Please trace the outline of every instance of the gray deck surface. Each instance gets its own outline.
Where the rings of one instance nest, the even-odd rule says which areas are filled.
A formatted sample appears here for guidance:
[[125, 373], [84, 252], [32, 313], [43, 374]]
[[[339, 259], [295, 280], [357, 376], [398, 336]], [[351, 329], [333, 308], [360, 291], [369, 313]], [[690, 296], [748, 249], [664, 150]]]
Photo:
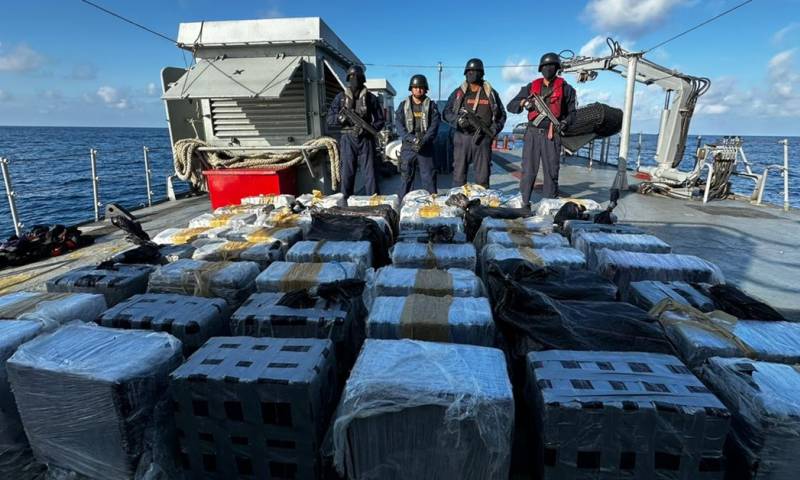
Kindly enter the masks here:
[[[800, 212], [794, 211], [787, 213], [776, 207], [754, 206], [742, 201], [714, 201], [704, 205], [699, 201], [687, 201], [628, 193], [615, 211], [621, 221], [638, 225], [672, 245], [674, 252], [700, 256], [719, 265], [729, 282], [772, 305], [789, 318], [800, 321], [800, 216]], [[101, 222], [80, 227], [87, 233], [99, 235], [96, 244], [66, 255], [3, 271], [0, 275], [0, 294], [20, 290], [42, 290], [47, 279], [79, 266], [94, 264], [130, 246], [115, 228]], [[587, 168], [587, 160], [570, 158], [561, 168], [561, 191], [571, 196], [607, 201], [609, 188], [616, 172], [615, 167], [594, 164], [592, 169]], [[161, 204], [134, 212], [152, 236], [166, 228], [186, 226], [191, 218], [211, 209], [207, 197], [195, 197]], [[491, 180], [492, 187], [510, 193], [517, 192], [519, 178], [512, 174], [519, 169], [519, 158], [516, 152], [495, 154]], [[400, 177], [394, 176], [381, 181], [382, 194], [396, 193]], [[450, 188], [450, 175], [439, 175], [439, 189]], [[534, 200], [539, 200], [540, 188], [534, 191]], [[631, 184], [637, 181], [629, 176]]]

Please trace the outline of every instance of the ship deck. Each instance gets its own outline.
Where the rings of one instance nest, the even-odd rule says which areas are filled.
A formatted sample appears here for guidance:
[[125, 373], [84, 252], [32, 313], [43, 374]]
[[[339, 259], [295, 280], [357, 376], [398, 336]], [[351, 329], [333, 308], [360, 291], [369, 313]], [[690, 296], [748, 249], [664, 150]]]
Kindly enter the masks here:
[[[629, 193], [621, 200], [616, 212], [620, 222], [636, 224], [672, 245], [675, 252], [696, 255], [719, 265], [729, 282], [773, 306], [791, 320], [800, 321], [800, 241], [800, 214], [796, 211], [785, 212], [779, 208], [770, 206], [755, 206], [739, 200], [714, 201], [704, 205], [699, 201], [688, 201]], [[22, 290], [43, 290], [47, 280], [74, 268], [94, 264], [130, 247], [121, 232], [106, 222], [95, 222], [80, 227], [85, 233], [96, 237], [95, 244], [65, 255], [6, 270], [0, 273], [0, 294]], [[604, 202], [608, 200], [608, 190], [616, 173], [616, 167], [596, 164], [590, 170], [585, 159], [568, 158], [561, 168], [561, 191], [567, 195]], [[191, 218], [211, 209], [207, 196], [198, 196], [163, 203], [134, 212], [146, 231], [153, 235], [168, 227], [185, 226]], [[517, 191], [520, 166], [518, 152], [496, 152], [492, 168], [491, 186], [507, 193]], [[394, 176], [381, 181], [382, 194], [397, 191], [399, 177]], [[450, 175], [439, 175], [439, 188], [448, 188], [451, 182]], [[535, 190], [534, 197], [538, 201], [540, 190]], [[629, 176], [630, 184], [636, 184], [637, 180]]]

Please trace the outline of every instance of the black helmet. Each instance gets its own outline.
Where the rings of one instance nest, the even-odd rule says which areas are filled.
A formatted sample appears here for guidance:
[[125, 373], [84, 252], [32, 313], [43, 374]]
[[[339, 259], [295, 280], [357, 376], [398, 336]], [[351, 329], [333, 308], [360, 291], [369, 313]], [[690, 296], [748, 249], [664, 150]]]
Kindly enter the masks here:
[[477, 70], [484, 73], [484, 65], [481, 59], [475, 58], [471, 58], [467, 63], [464, 70], [464, 74], [466, 74], [468, 70]]
[[427, 91], [429, 88], [427, 79], [424, 75], [420, 74], [416, 74], [411, 77], [409, 84], [409, 91], [414, 87], [419, 87], [423, 88]]
[[352, 75], [356, 75], [364, 81], [366, 81], [364, 70], [360, 65], [351, 65], [347, 71], [346, 76], [346, 80], [349, 80]]
[[543, 55], [540, 60], [538, 71], [541, 72], [541, 70], [544, 65], [553, 64], [557, 65], [560, 69], [561, 65], [560, 57], [557, 53], [550, 52]]

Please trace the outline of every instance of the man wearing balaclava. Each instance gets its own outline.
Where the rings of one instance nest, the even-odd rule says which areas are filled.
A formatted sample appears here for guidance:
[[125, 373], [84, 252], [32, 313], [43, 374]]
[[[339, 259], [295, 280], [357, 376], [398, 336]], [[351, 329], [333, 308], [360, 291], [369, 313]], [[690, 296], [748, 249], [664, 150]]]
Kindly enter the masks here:
[[343, 113], [344, 109], [348, 109], [363, 119], [379, 132], [383, 129], [385, 122], [383, 109], [378, 98], [367, 89], [365, 85], [366, 79], [363, 68], [355, 64], [347, 70], [347, 85], [344, 91], [337, 94], [330, 106], [327, 116], [327, 126], [341, 129], [342, 134], [339, 142], [341, 169], [341, 191], [345, 197], [351, 196], [354, 192], [357, 168], [362, 168], [365, 184], [365, 194], [370, 195], [379, 193], [376, 177], [375, 152], [377, 139], [373, 138], [371, 134], [352, 122]]
[[[494, 138], [503, 128], [506, 120], [506, 113], [499, 95], [484, 78], [484, 67], [481, 59], [473, 58], [468, 61], [464, 69], [465, 82], [450, 95], [444, 111], [444, 119], [455, 128], [453, 140], [453, 186], [459, 187], [466, 183], [469, 163], [474, 165], [475, 183], [489, 188], [491, 157], [491, 145]], [[465, 113], [466, 108], [470, 110], [488, 127], [490, 135], [480, 131]]]
[[[524, 206], [529, 206], [534, 183], [541, 163], [543, 174], [543, 198], [554, 198], [558, 197], [558, 182], [561, 153], [561, 142], [558, 132], [563, 131], [574, 121], [576, 108], [576, 90], [558, 75], [561, 66], [559, 56], [553, 52], [542, 55], [538, 69], [542, 76], [521, 88], [519, 94], [507, 104], [508, 111], [515, 114], [527, 110], [528, 123], [524, 139], [522, 162], [522, 174], [519, 188]], [[553, 114], [559, 121], [559, 125], [553, 125], [547, 115], [538, 111], [531, 97], [534, 93], [540, 96]]]

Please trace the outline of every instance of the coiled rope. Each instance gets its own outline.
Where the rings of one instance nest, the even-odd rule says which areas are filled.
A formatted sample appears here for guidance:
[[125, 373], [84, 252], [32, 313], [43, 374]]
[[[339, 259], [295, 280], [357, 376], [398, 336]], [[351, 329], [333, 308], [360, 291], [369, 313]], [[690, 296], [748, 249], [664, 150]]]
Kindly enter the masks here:
[[[228, 151], [199, 151], [199, 148], [209, 146], [205, 141], [194, 138], [178, 140], [173, 147], [174, 166], [175, 172], [179, 179], [190, 182], [193, 186], [206, 192], [207, 188], [205, 177], [201, 174], [203, 170], [232, 168], [256, 168], [277, 171], [292, 167], [304, 161], [302, 150], [292, 150], [277, 152], [263, 152], [252, 155], [236, 155]], [[336, 140], [330, 137], [319, 137], [303, 144], [304, 147], [312, 147], [309, 152], [309, 156], [313, 155], [323, 149], [327, 150], [330, 162], [332, 188], [336, 190], [340, 181], [340, 164], [338, 146]]]

